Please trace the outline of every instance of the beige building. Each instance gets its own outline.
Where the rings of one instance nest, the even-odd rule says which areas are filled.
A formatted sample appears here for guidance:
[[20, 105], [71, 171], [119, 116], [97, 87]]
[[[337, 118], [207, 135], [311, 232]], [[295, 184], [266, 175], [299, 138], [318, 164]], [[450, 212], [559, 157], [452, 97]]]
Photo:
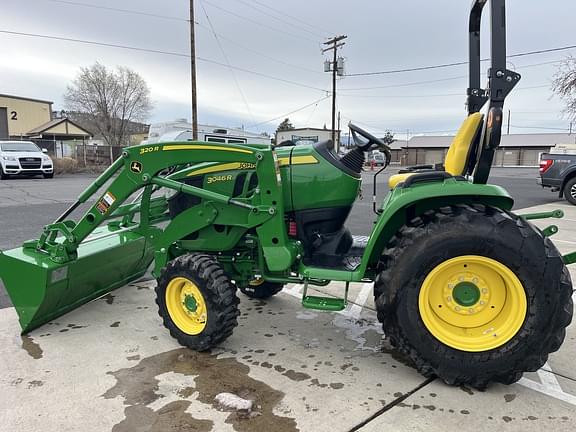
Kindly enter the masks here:
[[31, 140], [35, 142], [41, 147], [47, 149], [49, 153], [58, 157], [71, 155], [75, 145], [84, 143], [86, 139], [91, 137], [91, 133], [69, 119], [63, 117], [54, 119], [52, 108], [53, 102], [17, 96], [0, 94], [0, 139], [16, 139]]
[[[495, 154], [493, 162], [494, 166], [538, 166], [541, 153], [548, 152], [557, 144], [567, 144], [574, 143], [576, 139], [576, 134], [548, 133], [541, 134], [519, 134], [503, 135], [500, 145]], [[402, 147], [400, 162], [404, 165], [414, 165], [442, 163], [454, 136], [414, 136], [408, 142], [400, 140], [394, 143]]]
[[39, 126], [47, 123], [51, 121], [52, 107], [52, 102], [41, 100], [0, 94], [0, 139], [15, 138], [23, 137], [27, 136], [29, 131]]

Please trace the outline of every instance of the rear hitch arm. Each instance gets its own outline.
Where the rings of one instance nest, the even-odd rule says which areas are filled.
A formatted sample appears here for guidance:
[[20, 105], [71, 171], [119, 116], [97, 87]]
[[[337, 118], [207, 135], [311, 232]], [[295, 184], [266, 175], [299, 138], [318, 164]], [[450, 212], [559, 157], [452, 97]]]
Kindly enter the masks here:
[[563, 260], [566, 266], [567, 265], [576, 264], [576, 252], [572, 252], [563, 256]]

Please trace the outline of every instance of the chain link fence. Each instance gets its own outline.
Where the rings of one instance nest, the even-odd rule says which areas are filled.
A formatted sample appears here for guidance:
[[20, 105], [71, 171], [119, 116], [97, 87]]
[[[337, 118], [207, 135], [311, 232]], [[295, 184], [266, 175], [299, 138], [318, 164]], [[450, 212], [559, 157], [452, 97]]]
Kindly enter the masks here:
[[121, 155], [123, 149], [122, 147], [102, 145], [87, 144], [81, 140], [55, 141], [49, 140], [36, 140], [33, 140], [39, 147], [47, 150], [48, 155], [55, 159], [70, 158], [76, 160], [78, 167], [104, 167], [108, 166]]

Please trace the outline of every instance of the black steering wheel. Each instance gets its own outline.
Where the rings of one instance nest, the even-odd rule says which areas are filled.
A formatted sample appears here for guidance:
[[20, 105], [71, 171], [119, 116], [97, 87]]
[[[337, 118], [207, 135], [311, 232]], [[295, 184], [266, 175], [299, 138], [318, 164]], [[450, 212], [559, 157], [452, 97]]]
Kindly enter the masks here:
[[[391, 159], [391, 153], [389, 145], [381, 139], [376, 137], [368, 132], [355, 125], [350, 122], [348, 126], [352, 133], [352, 136], [356, 147], [362, 151], [366, 152], [372, 149], [378, 149], [384, 152], [386, 156], [387, 161], [386, 165], [388, 165]], [[367, 143], [359, 139], [358, 135], [366, 139]]]

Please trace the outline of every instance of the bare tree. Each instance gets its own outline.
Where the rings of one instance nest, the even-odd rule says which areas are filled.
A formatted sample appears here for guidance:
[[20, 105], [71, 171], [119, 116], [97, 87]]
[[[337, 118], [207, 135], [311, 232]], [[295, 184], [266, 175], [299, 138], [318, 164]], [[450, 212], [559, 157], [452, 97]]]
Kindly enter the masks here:
[[562, 100], [565, 104], [564, 114], [571, 120], [576, 120], [576, 58], [572, 56], [569, 56], [561, 62], [555, 75], [552, 84], [552, 89]]
[[119, 67], [115, 70], [108, 70], [103, 64], [96, 63], [90, 67], [82, 68], [75, 80], [68, 86], [64, 97], [68, 109], [89, 122], [93, 130], [98, 132], [108, 145], [117, 146], [128, 144], [129, 135], [129, 127], [132, 122], [146, 120], [152, 108], [150, 97], [150, 91], [144, 79], [137, 73], [125, 67]]

